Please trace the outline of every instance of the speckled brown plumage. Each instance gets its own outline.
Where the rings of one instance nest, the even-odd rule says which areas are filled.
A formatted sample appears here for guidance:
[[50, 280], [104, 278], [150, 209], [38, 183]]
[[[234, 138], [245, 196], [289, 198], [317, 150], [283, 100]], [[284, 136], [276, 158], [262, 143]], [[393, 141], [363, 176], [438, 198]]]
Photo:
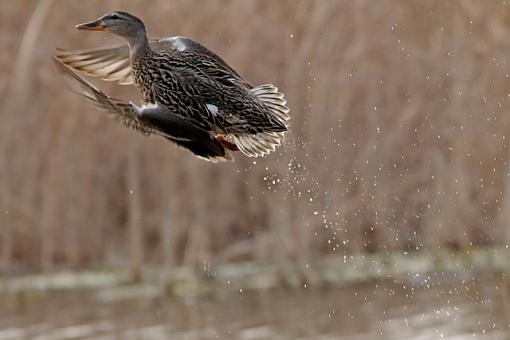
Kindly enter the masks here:
[[[221, 70], [211, 58], [191, 52], [176, 52], [172, 51], [154, 52], [148, 49], [141, 58], [132, 62], [133, 75], [135, 82], [144, 95], [145, 100], [152, 103], [157, 102], [165, 105], [173, 112], [193, 120], [201, 128], [223, 134], [253, 134], [266, 131], [273, 132], [282, 132], [287, 130], [285, 124], [272, 115], [267, 107], [250, 90], [246, 83]], [[219, 109], [216, 113], [207, 108], [207, 104], [213, 105]]]

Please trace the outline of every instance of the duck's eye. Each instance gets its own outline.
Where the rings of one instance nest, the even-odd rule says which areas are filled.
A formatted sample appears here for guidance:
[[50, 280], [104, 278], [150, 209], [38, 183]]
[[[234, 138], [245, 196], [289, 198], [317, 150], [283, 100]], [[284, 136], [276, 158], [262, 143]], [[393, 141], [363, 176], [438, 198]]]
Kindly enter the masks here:
[[119, 16], [115, 14], [112, 14], [110, 17], [110, 19], [115, 20], [119, 19]]

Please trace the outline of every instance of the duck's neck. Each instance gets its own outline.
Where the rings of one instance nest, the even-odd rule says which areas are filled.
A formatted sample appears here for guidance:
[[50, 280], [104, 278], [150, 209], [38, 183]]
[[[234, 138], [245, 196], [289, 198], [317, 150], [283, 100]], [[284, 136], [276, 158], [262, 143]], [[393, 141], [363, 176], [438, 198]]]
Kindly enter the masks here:
[[131, 61], [138, 61], [143, 58], [143, 56], [150, 52], [150, 49], [148, 39], [145, 30], [140, 30], [136, 35], [128, 38], [127, 39], [130, 51], [130, 55]]

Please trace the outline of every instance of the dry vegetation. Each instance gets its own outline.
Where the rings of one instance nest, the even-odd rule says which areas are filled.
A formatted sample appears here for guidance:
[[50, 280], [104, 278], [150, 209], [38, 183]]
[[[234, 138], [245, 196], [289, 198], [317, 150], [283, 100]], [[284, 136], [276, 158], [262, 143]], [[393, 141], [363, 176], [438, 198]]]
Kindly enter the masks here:
[[[376, 251], [466, 248], [471, 246], [503, 243], [510, 209], [508, 174], [510, 67], [510, 6], [501, 1], [394, 0], [390, 1], [271, 1], [267, 0], [219, 1], [53, 1], [3, 0], [0, 13], [0, 106], [0, 263], [5, 272], [62, 268], [139, 268], [143, 263], [198, 266], [250, 259], [275, 263], [285, 269], [291, 264], [300, 267], [325, 254], [347, 254]], [[292, 130], [286, 145], [267, 158], [254, 160], [238, 155], [235, 163], [214, 165], [199, 160], [161, 139], [147, 138], [123, 128], [66, 90], [66, 84], [50, 61], [54, 47], [85, 48], [117, 41], [108, 35], [74, 31], [73, 26], [112, 9], [130, 10], [144, 19], [152, 36], [183, 35], [197, 39], [221, 55], [253, 84], [273, 82], [286, 94], [293, 113]], [[103, 82], [102, 90], [129, 99], [137, 92]]]

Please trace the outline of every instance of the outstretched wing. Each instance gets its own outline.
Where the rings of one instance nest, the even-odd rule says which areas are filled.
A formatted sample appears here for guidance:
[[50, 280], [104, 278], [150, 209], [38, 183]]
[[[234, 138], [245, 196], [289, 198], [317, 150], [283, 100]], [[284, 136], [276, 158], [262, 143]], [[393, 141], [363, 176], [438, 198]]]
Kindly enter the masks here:
[[80, 95], [125, 125], [148, 135], [154, 133], [162, 136], [180, 146], [189, 150], [197, 156], [209, 161], [215, 162], [219, 161], [234, 160], [230, 154], [217, 139], [210, 136], [209, 133], [197, 127], [190, 121], [174, 114], [164, 107], [158, 106], [152, 106], [141, 110], [130, 103], [117, 99], [108, 96], [63, 64], [55, 57], [56, 64], [63, 73], [75, 79], [80, 85]]
[[[131, 73], [131, 68], [129, 58], [129, 49], [127, 45], [113, 45], [94, 49], [72, 50], [57, 49], [55, 56], [61, 63], [77, 71], [86, 73], [87, 75], [99, 77], [106, 81], [115, 81], [122, 85], [131, 85], [134, 83]], [[191, 39], [185, 37], [175, 36], [177, 37], [154, 38], [150, 39], [149, 43], [152, 50], [157, 51], [163, 51], [167, 50], [181, 52], [190, 52], [209, 57], [205, 59], [212, 60], [219, 70], [227, 74], [241, 82], [245, 82], [236, 71], [231, 68], [222, 58], [199, 43]], [[246, 82], [246, 86], [250, 87]]]
[[75, 79], [81, 87], [76, 92], [97, 107], [109, 114], [113, 118], [125, 125], [146, 134], [152, 134], [154, 131], [150, 126], [141, 122], [134, 109], [133, 105], [118, 99], [110, 97], [83, 78], [74, 72], [57, 58], [54, 58], [55, 62], [61, 72], [67, 76]]
[[131, 73], [131, 68], [129, 58], [129, 49], [127, 45], [114, 45], [94, 49], [76, 50], [70, 50], [56, 49], [55, 58], [61, 63], [77, 71], [83, 72], [89, 75], [99, 77], [107, 81], [116, 81], [123, 85], [130, 85], [134, 83]]

